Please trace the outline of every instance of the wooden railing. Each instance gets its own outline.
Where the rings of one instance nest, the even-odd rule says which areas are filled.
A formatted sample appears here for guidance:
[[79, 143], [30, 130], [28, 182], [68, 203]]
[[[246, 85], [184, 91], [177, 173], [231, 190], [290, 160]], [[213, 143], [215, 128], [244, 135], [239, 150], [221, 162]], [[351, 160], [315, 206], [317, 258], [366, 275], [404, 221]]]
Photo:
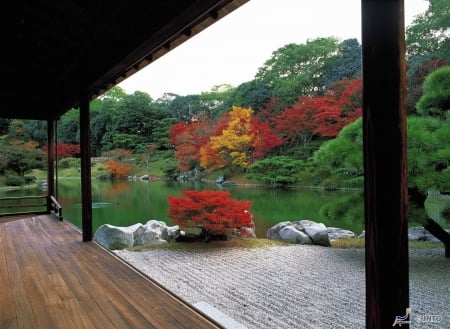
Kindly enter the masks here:
[[0, 216], [24, 215], [29, 214], [39, 214], [50, 213], [55, 215], [61, 220], [63, 219], [62, 214], [62, 208], [54, 196], [49, 195], [47, 196], [30, 196], [8, 197], [4, 197], [0, 198]]
[[49, 212], [53, 214], [58, 217], [59, 220], [63, 220], [62, 207], [59, 203], [54, 196], [50, 195], [49, 197], [48, 195], [49, 211]]

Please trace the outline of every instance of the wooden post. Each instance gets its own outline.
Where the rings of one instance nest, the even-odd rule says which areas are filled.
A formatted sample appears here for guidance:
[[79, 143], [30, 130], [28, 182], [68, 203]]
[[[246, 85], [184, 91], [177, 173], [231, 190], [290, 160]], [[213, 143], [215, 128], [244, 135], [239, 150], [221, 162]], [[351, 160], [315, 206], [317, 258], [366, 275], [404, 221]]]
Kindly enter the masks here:
[[84, 242], [91, 241], [93, 236], [92, 231], [93, 230], [92, 223], [92, 198], [91, 175], [91, 159], [90, 136], [90, 117], [89, 100], [87, 94], [82, 94], [80, 97], [80, 139], [81, 161], [81, 185], [82, 207], [82, 237]]
[[[392, 327], [396, 316], [404, 316], [409, 305], [409, 280], [407, 222], [406, 118], [405, 50], [404, 29], [404, 0], [362, 0], [362, 42], [363, 64], [363, 120], [365, 187], [366, 262], [366, 328], [385, 328]], [[408, 328], [408, 324], [402, 324], [402, 328]]]
[[55, 191], [55, 183], [54, 178], [55, 172], [55, 168], [54, 164], [55, 160], [55, 143], [54, 139], [55, 133], [54, 124], [54, 120], [47, 120], [47, 143], [48, 147], [47, 154], [47, 183], [48, 187], [47, 192], [47, 211], [49, 214], [52, 208], [50, 196], [54, 195]]

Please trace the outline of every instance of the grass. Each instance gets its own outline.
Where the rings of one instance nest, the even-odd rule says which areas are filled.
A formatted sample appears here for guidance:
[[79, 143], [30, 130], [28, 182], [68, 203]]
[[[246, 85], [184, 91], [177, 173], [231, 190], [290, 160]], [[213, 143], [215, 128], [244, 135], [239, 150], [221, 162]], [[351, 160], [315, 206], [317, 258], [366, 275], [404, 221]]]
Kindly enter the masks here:
[[[131, 251], [140, 251], [156, 249], [181, 250], [202, 250], [228, 248], [259, 248], [279, 246], [286, 246], [290, 244], [281, 241], [259, 238], [237, 238], [224, 241], [196, 242], [172, 242], [155, 245], [138, 246], [127, 249]], [[348, 249], [356, 248], [361, 249], [365, 247], [365, 239], [355, 238], [357, 239], [346, 239], [336, 240], [331, 243], [331, 248]], [[420, 241], [412, 241], [408, 243], [410, 249], [426, 249], [443, 248], [443, 244], [438, 242]]]
[[182, 250], [206, 250], [211, 249], [234, 248], [260, 248], [278, 246], [287, 246], [288, 244], [284, 242], [280, 241], [267, 239], [257, 238], [236, 238], [225, 241], [196, 242], [172, 242], [161, 244], [154, 245], [136, 246], [127, 250], [134, 251], [139, 251], [157, 249]]
[[[346, 239], [336, 240], [331, 243], [333, 248], [340, 248], [344, 249], [355, 248], [365, 248], [365, 240], [357, 238], [355, 239]], [[441, 242], [419, 241], [409, 241], [408, 245], [410, 249], [424, 249], [443, 248], [443, 244]]]

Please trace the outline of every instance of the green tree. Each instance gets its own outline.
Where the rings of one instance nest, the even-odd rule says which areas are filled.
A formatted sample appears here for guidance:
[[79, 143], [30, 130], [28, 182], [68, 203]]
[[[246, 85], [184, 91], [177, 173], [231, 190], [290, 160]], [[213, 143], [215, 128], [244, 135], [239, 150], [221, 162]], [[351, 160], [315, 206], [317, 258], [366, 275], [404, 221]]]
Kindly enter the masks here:
[[186, 96], [176, 96], [172, 101], [169, 106], [169, 111], [174, 118], [185, 123], [189, 123], [195, 116], [199, 116], [208, 115], [209, 109], [206, 104], [207, 103], [202, 102], [200, 95], [190, 95]]
[[417, 111], [421, 115], [437, 117], [443, 120], [450, 119], [449, 113], [450, 109], [450, 66], [446, 66], [438, 69], [427, 76], [423, 84], [423, 89], [424, 93], [416, 105]]
[[[425, 210], [425, 201], [429, 191], [448, 193], [450, 189], [450, 126], [445, 121], [430, 117], [412, 117], [407, 120], [408, 166], [408, 190], [410, 198], [409, 206], [410, 214], [410, 222], [418, 222], [444, 243], [446, 250], [446, 256], [450, 258], [450, 236], [432, 219], [428, 216]], [[316, 173], [320, 173], [320, 184], [325, 185], [363, 187], [362, 124], [363, 120], [359, 119], [342, 130], [341, 134], [336, 139], [325, 142], [314, 155], [310, 164], [314, 168]], [[361, 212], [360, 217], [364, 217]]]
[[323, 76], [323, 83], [326, 88], [331, 88], [333, 83], [337, 81], [346, 79], [351, 80], [361, 77], [362, 73], [362, 69], [361, 46], [356, 38], [347, 39], [339, 44], [339, 57], [328, 66]]
[[406, 39], [408, 56], [413, 56], [430, 54], [436, 58], [444, 59], [450, 62], [450, 41], [449, 37], [450, 21], [450, 2], [447, 0], [428, 0], [429, 4], [428, 8], [423, 14], [417, 15], [410, 26], [407, 27], [406, 32]]
[[58, 140], [65, 143], [70, 144], [79, 144], [79, 130], [80, 126], [79, 115], [79, 111], [76, 109], [72, 109], [61, 117], [58, 123], [57, 133], [58, 135]]
[[254, 179], [268, 183], [274, 187], [281, 187], [283, 188], [290, 184], [296, 183], [299, 179], [299, 171], [302, 166], [303, 161], [293, 159], [288, 156], [278, 156], [256, 161], [255, 163], [248, 167], [248, 173], [247, 177], [250, 179]]
[[228, 100], [228, 108], [231, 108], [233, 106], [245, 107], [245, 108], [249, 107], [256, 112], [257, 112], [264, 108], [272, 96], [272, 92], [268, 85], [262, 81], [253, 80], [248, 82], [243, 83], [236, 88]]
[[2, 150], [3, 163], [4, 167], [3, 170], [11, 170], [19, 176], [24, 177], [26, 173], [32, 169], [42, 169], [44, 166], [45, 153], [39, 148], [37, 142], [30, 141], [26, 142], [18, 139], [10, 139], [12, 140], [3, 141], [0, 146]]
[[228, 111], [231, 106], [229, 104], [229, 99], [234, 92], [236, 88], [228, 84], [214, 85], [209, 92], [201, 92], [200, 97], [201, 103], [205, 105], [208, 110], [205, 114], [210, 118], [218, 118], [224, 113]]
[[294, 44], [292, 43], [280, 48], [272, 53], [272, 57], [266, 61], [256, 74], [256, 79], [266, 83], [272, 90], [275, 97], [283, 100], [287, 106], [291, 105], [301, 96], [320, 94], [324, 88], [322, 81], [323, 76], [330, 64], [338, 58], [339, 43], [337, 39], [332, 37], [326, 38], [318, 38], [313, 40], [309, 40], [304, 44]]

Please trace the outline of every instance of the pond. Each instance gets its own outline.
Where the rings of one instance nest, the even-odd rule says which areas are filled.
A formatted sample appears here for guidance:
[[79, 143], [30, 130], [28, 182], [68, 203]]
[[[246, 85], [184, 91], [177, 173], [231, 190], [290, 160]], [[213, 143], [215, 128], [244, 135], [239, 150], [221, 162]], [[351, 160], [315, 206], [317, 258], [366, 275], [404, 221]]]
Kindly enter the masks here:
[[[151, 219], [163, 220], [169, 225], [174, 225], [167, 215], [168, 207], [167, 196], [181, 196], [184, 189], [206, 190], [218, 190], [223, 189], [218, 185], [213, 183], [193, 182], [182, 183], [162, 180], [154, 181], [116, 181], [116, 182], [93, 180], [92, 185], [93, 213], [93, 226], [94, 232], [101, 224], [109, 224], [117, 226], [129, 226], [139, 222], [143, 223]], [[253, 215], [257, 237], [265, 237], [267, 229], [282, 221], [308, 219], [324, 223], [327, 226], [339, 227], [351, 230], [360, 235], [364, 227], [364, 218], [354, 222], [343, 219], [330, 222], [320, 215], [320, 208], [325, 204], [355, 192], [330, 191], [301, 189], [290, 189], [286, 190], [242, 187], [225, 187], [235, 199], [252, 201], [251, 211]], [[81, 214], [80, 179], [59, 179], [58, 186], [59, 201], [63, 208], [64, 218], [81, 228]], [[0, 196], [37, 195], [44, 193], [38, 189], [33, 190], [0, 191]], [[432, 207], [431, 212], [436, 215], [442, 206], [440, 202], [428, 202]], [[438, 219], [444, 226], [448, 226], [448, 222]]]

